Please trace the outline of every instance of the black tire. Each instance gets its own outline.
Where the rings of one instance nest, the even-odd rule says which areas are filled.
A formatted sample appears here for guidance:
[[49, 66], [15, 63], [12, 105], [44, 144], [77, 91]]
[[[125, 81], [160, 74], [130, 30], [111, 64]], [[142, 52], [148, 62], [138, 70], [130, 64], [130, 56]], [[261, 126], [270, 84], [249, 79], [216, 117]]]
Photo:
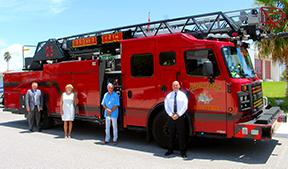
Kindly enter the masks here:
[[52, 118], [48, 116], [49, 114], [49, 112], [46, 106], [45, 106], [41, 112], [41, 116], [40, 123], [42, 129], [48, 129], [53, 127], [54, 126], [54, 122], [53, 118]]
[[[168, 116], [165, 111], [166, 110], [163, 110], [158, 113], [153, 122], [152, 130], [155, 141], [163, 148], [167, 149], [169, 144], [169, 137], [168, 120]], [[187, 120], [187, 116], [186, 119], [185, 123], [186, 129], [186, 140], [187, 145], [191, 142], [192, 138], [189, 134], [192, 129], [193, 128], [189, 127]], [[177, 135], [174, 144], [174, 148], [177, 149], [178, 149], [179, 145], [178, 142], [178, 138]]]
[[169, 139], [169, 135], [168, 124], [167, 125], [168, 120], [168, 116], [164, 110], [163, 110], [158, 113], [153, 122], [152, 130], [155, 141], [163, 148], [168, 148]]

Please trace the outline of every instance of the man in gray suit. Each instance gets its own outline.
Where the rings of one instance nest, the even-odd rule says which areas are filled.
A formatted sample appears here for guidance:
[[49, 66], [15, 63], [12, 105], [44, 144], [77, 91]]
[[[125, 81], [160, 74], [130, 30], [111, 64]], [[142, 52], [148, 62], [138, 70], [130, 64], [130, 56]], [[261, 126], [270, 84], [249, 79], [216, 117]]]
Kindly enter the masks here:
[[39, 132], [41, 132], [40, 121], [41, 114], [40, 111], [43, 110], [43, 96], [41, 90], [39, 90], [37, 89], [38, 85], [36, 82], [33, 82], [32, 85], [32, 89], [29, 89], [26, 94], [25, 101], [26, 109], [28, 112], [28, 116], [29, 131], [32, 132], [33, 132], [34, 119], [36, 120], [36, 126]]

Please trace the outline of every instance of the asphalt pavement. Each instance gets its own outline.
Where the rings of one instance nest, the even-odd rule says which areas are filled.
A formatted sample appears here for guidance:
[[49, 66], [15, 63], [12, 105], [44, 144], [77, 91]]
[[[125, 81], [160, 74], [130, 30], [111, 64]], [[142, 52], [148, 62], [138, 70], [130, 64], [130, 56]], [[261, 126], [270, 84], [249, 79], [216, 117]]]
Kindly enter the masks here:
[[3, 112], [3, 108], [0, 108], [0, 168], [101, 168], [150, 168], [148, 169], [157, 168], [245, 168], [288, 168], [287, 162], [288, 154], [288, 123], [283, 123], [278, 130], [273, 139], [264, 141], [257, 141], [242, 139], [225, 139], [195, 138], [188, 147], [187, 159], [182, 159], [178, 151], [168, 157], [164, 156], [166, 150], [158, 146], [155, 140], [147, 143], [145, 137], [145, 132], [129, 131], [119, 131], [118, 145], [115, 146], [110, 143], [106, 145], [101, 144], [104, 138], [104, 126], [89, 122], [74, 122], [73, 130], [71, 135], [72, 139], [64, 139], [64, 135], [61, 123], [52, 128], [38, 132], [28, 133], [28, 121], [21, 115], [12, 114], [9, 112]]

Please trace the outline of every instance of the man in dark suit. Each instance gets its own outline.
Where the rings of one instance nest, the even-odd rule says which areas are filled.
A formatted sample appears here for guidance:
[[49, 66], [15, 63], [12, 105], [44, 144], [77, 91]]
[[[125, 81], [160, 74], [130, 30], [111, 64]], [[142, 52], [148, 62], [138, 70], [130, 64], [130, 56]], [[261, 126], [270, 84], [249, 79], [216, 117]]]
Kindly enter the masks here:
[[41, 132], [40, 119], [41, 115], [40, 111], [43, 110], [43, 96], [41, 90], [39, 90], [37, 89], [38, 85], [36, 82], [33, 82], [31, 86], [32, 86], [32, 89], [29, 89], [26, 94], [25, 101], [26, 111], [27, 109], [28, 113], [27, 119], [28, 117], [29, 131], [33, 133], [34, 118], [36, 122], [36, 126], [39, 132]]

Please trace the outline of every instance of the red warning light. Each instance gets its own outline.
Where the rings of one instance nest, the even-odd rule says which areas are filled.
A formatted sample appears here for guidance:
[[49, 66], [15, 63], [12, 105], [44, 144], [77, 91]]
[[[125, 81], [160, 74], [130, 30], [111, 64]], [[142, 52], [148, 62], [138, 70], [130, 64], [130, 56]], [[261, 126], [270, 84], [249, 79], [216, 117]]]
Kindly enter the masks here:
[[232, 37], [236, 37], [238, 35], [237, 32], [233, 32], [235, 33], [232, 33]]

